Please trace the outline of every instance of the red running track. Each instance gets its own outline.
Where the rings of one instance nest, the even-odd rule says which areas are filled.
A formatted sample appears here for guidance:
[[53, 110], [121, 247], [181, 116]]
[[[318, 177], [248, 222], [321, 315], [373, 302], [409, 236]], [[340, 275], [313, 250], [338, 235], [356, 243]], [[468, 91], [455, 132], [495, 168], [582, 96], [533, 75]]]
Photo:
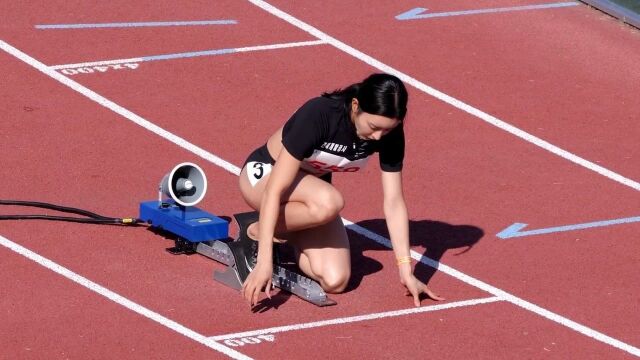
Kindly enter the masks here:
[[[638, 321], [637, 250], [638, 223], [501, 241], [494, 235], [514, 222], [527, 222], [534, 228], [637, 216], [638, 192], [543, 150], [411, 87], [406, 186], [412, 220], [412, 248], [495, 287], [632, 346], [640, 344], [635, 325]], [[333, 2], [294, 5], [274, 2], [277, 7], [395, 68], [522, 129], [632, 179], [638, 177], [635, 117], [638, 105], [631, 98], [637, 84], [638, 65], [630, 60], [638, 34], [586, 7], [461, 17], [400, 23], [392, 17], [416, 6], [407, 2], [362, 6]], [[212, 186], [201, 207], [223, 216], [247, 209], [237, 194], [236, 176], [142, 128], [41, 73], [7, 53], [0, 52], [3, 85], [0, 96], [7, 118], [0, 127], [4, 152], [2, 179], [18, 179], [23, 192], [6, 185], [0, 196], [61, 203], [112, 215], [135, 215], [138, 201], [155, 198], [154, 185], [173, 164], [189, 160], [203, 165]], [[146, 230], [39, 222], [2, 222], [1, 235], [205, 337], [410, 308], [410, 299], [402, 297], [390, 251], [352, 232], [354, 267], [353, 290], [335, 297], [339, 306], [320, 309], [284, 295], [258, 313], [251, 313], [236, 293], [211, 281], [211, 271], [222, 267], [203, 257], [171, 257], [162, 250], [171, 243]], [[73, 80], [236, 166], [308, 96], [360, 79], [375, 69], [329, 45], [144, 63], [134, 70], [72, 76]], [[632, 355], [507, 302], [496, 303], [278, 333], [274, 341], [234, 348], [251, 357], [264, 358], [311, 356], [321, 358], [373, 357], [514, 358], [626, 358]], [[144, 9], [121, 3], [92, 9], [58, 3], [27, 12], [17, 4], [8, 6], [11, 23], [2, 25], [1, 39], [48, 65], [245, 46], [315, 40], [312, 36], [251, 5], [231, 1], [176, 10], [162, 5]], [[2, 308], [9, 319], [0, 326], [9, 358], [119, 357], [136, 358], [202, 358], [220, 354], [84, 289], [2, 247]], [[385, 236], [376, 165], [360, 175], [335, 177], [347, 200], [344, 217]], [[238, 18], [235, 27], [95, 30], [35, 30], [32, 25], [48, 23], [179, 20], [199, 19]], [[449, 303], [492, 296], [455, 278], [420, 265], [417, 270]], [[455, 9], [470, 9], [476, 6], [458, 2]], [[504, 2], [486, 3], [486, 7], [515, 5]]]

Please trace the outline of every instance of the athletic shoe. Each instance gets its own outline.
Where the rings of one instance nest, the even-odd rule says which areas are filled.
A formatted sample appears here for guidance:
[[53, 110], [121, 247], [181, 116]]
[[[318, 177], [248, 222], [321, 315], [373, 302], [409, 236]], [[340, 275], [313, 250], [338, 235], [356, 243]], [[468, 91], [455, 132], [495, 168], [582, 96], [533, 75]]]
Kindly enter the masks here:
[[254, 211], [255, 212], [249, 212], [237, 214], [233, 214], [239, 226], [239, 236], [235, 241], [228, 243], [229, 248], [234, 258], [236, 265], [236, 269], [241, 283], [244, 283], [249, 274], [255, 267], [257, 262], [258, 246], [258, 241], [251, 239], [248, 235], [248, 227], [253, 223], [258, 221], [258, 212]]

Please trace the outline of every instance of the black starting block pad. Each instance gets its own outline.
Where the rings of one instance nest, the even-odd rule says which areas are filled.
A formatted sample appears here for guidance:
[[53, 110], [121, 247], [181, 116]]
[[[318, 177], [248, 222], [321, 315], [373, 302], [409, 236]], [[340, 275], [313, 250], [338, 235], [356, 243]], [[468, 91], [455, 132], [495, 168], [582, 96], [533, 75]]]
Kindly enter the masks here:
[[[329, 298], [320, 285], [315, 281], [309, 278], [287, 269], [277, 264], [274, 265], [272, 282], [274, 286], [291, 293], [299, 297], [304, 300], [319, 306], [327, 306], [336, 305], [335, 301]], [[215, 280], [239, 291], [241, 290], [242, 286], [236, 267], [235, 261], [226, 242], [218, 241], [198, 242], [196, 252], [228, 266], [225, 271], [215, 271], [213, 276]]]

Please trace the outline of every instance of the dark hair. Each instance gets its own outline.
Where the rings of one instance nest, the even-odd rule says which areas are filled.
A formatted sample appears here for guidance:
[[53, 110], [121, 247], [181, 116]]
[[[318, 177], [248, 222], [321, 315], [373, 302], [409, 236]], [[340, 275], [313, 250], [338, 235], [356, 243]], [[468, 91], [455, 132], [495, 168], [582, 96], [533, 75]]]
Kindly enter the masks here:
[[396, 77], [389, 74], [380, 73], [371, 75], [359, 83], [353, 84], [345, 88], [323, 93], [321, 96], [344, 101], [345, 111], [350, 112], [352, 99], [356, 98], [362, 111], [375, 115], [379, 115], [403, 121], [407, 112], [408, 93], [402, 81]]

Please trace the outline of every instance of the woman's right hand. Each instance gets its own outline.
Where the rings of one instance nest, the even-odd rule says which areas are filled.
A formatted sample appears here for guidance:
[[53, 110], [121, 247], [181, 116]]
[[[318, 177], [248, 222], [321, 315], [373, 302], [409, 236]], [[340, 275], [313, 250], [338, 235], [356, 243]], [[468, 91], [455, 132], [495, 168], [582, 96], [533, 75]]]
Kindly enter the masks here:
[[414, 300], [414, 305], [419, 308], [420, 304], [420, 295], [423, 293], [427, 295], [430, 298], [436, 301], [441, 301], [446, 299], [436, 294], [432, 291], [422, 282], [415, 277], [411, 271], [411, 267], [407, 264], [403, 264], [400, 269], [400, 279], [401, 283], [405, 286], [406, 290], [405, 295], [409, 296], [413, 296]]
[[272, 287], [272, 282], [273, 264], [267, 260], [262, 262], [258, 261], [254, 269], [250, 272], [242, 287], [242, 295], [244, 299], [250, 302], [251, 307], [257, 305], [260, 292], [264, 288], [268, 298], [270, 299], [271, 295], [270, 291]]

